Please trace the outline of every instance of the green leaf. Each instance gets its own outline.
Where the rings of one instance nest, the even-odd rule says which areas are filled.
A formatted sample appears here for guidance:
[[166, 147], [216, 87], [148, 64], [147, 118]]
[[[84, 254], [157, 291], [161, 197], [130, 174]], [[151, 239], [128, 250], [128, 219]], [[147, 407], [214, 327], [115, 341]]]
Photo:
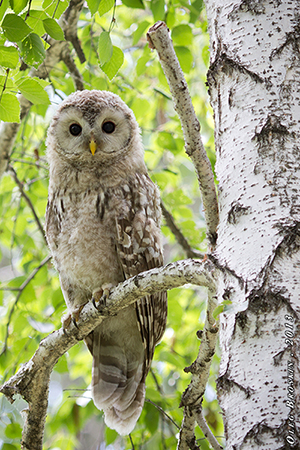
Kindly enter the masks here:
[[[67, 0], [44, 0], [42, 5], [46, 13], [51, 17], [56, 19], [60, 18], [63, 13], [69, 5], [69, 1]], [[54, 18], [53, 16], [54, 12], [55, 13]]]
[[146, 398], [147, 398], [156, 403], [160, 402], [162, 398], [161, 399], [161, 395], [157, 389], [147, 387], [146, 394]]
[[12, 423], [8, 425], [7, 426], [5, 430], [5, 435], [9, 438], [13, 439], [14, 438], [21, 438], [22, 429], [19, 423]]
[[189, 73], [192, 67], [193, 61], [193, 56], [191, 52], [187, 47], [179, 46], [175, 46], [174, 48], [179, 61], [180, 65], [184, 73]]
[[34, 33], [31, 33], [22, 43], [22, 52], [25, 60], [27, 64], [35, 66], [39, 66], [43, 61], [45, 57], [45, 50], [44, 45], [42, 41], [38, 35]]
[[181, 368], [184, 363], [184, 358], [179, 355], [171, 352], [163, 351], [162, 350], [160, 357], [161, 355], [161, 360], [170, 364], [181, 370]]
[[145, 7], [142, 1], [143, 0], [122, 0], [122, 3], [127, 6], [132, 8], [145, 9]]
[[68, 367], [66, 355], [63, 355], [58, 361], [56, 365], [54, 370], [59, 373], [64, 373], [68, 372]]
[[[32, 31], [40, 36], [44, 34], [45, 30], [43, 26], [43, 20], [48, 18], [44, 11], [38, 10], [30, 10], [30, 15], [26, 18], [26, 22], [32, 29]], [[23, 13], [25, 14], [21, 16], [25, 19], [27, 13]]]
[[137, 96], [136, 95], [133, 101], [130, 106], [134, 113], [137, 119], [144, 117], [151, 109], [151, 105], [147, 100], [143, 98], [140, 98]]
[[164, 0], [151, 0], [151, 3], [150, 8], [152, 12], [154, 19], [155, 22], [160, 20], [164, 20], [165, 16], [165, 4]]
[[194, 11], [190, 10], [190, 23], [195, 23], [196, 21], [199, 17], [200, 13], [202, 10], [204, 6], [203, 0], [196, 0], [190, 5], [197, 11]]
[[186, 24], [182, 24], [177, 26], [173, 28], [171, 36], [174, 43], [174, 44], [183, 45], [181, 44], [187, 45], [191, 45], [193, 40], [193, 35], [192, 30], [190, 26]]
[[220, 319], [219, 318], [218, 316], [223, 312], [224, 308], [224, 304], [222, 304], [224, 303], [220, 304], [214, 309], [213, 314], [213, 318], [216, 320]]
[[111, 59], [113, 52], [113, 48], [109, 32], [103, 31], [100, 35], [99, 39], [98, 48], [99, 55], [100, 65], [102, 65], [106, 63]]
[[169, 29], [171, 29], [173, 28], [175, 23], [176, 23], [176, 12], [174, 6], [169, 4], [168, 7], [166, 15], [165, 22], [167, 25]]
[[30, 33], [31, 29], [21, 17], [16, 15], [17, 14], [7, 14], [4, 18], [3, 22], [2, 23], [2, 27], [5, 35], [8, 40], [12, 42], [16, 42], [21, 41]]
[[112, 80], [122, 65], [124, 60], [124, 55], [121, 49], [115, 46], [113, 46], [113, 51], [112, 56], [109, 62], [106, 63], [101, 66], [102, 71], [107, 75], [110, 80]]
[[147, 427], [151, 434], [152, 435], [154, 434], [158, 427], [159, 421], [159, 413], [155, 406], [151, 404], [146, 402], [144, 406], [145, 412], [146, 410], [145, 422]]
[[19, 55], [17, 50], [15, 47], [11, 46], [10, 47], [0, 46], [0, 64], [2, 67], [14, 69], [17, 65], [19, 61]]
[[145, 30], [150, 27], [150, 22], [148, 21], [144, 21], [139, 24], [137, 29], [136, 30], [133, 35], [133, 45], [136, 45], [140, 39], [144, 34]]
[[63, 39], [64, 41], [64, 35], [63, 31], [60, 26], [56, 21], [57, 20], [50, 18], [46, 18], [48, 19], [43, 20], [43, 25], [45, 30], [53, 39], [62, 41]]
[[87, 0], [87, 4], [89, 9], [92, 16], [96, 13], [99, 7], [100, 1], [101, 0]]
[[100, 3], [98, 10], [98, 11], [101, 17], [103, 15], [112, 9], [115, 3], [115, 0], [101, 0]]
[[143, 56], [137, 61], [136, 68], [136, 72], [138, 76], [142, 75], [146, 70], [147, 66], [147, 62], [148, 63], [150, 59], [149, 55], [145, 55], [147, 56]]
[[15, 122], [19, 123], [20, 121], [20, 105], [18, 100], [15, 95], [6, 93], [3, 93], [0, 103], [0, 120], [2, 120], [5, 122]]
[[2, 448], [2, 450], [17, 450], [17, 447], [14, 445], [6, 443], [5, 442]]
[[13, 10], [16, 14], [19, 14], [26, 6], [28, 2], [28, 0], [10, 0], [10, 5]]
[[177, 148], [176, 143], [172, 134], [164, 131], [158, 134], [157, 140], [157, 144], [161, 147], [165, 149], [171, 150], [172, 152], [177, 153]]
[[1, 21], [8, 8], [8, 6], [9, 0], [4, 0], [1, 2], [0, 11], [0, 19]]
[[119, 435], [118, 434], [115, 430], [111, 430], [109, 427], [105, 427], [105, 441], [107, 446], [108, 446], [114, 442], [116, 442], [115, 441]]

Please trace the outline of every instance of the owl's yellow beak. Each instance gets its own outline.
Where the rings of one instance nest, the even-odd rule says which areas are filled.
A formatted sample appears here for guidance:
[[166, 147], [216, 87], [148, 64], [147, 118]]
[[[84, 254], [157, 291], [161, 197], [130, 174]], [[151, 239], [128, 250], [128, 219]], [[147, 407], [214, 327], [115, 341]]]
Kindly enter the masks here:
[[96, 141], [95, 143], [94, 139], [91, 139], [89, 144], [90, 150], [93, 156], [95, 154], [97, 146]]

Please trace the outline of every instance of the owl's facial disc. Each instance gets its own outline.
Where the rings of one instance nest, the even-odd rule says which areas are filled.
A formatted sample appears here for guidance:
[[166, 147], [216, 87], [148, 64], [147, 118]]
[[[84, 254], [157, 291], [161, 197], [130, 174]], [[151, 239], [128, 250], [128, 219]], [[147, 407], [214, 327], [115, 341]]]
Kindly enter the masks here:
[[138, 128], [131, 116], [130, 112], [125, 111], [117, 105], [110, 105], [98, 103], [97, 107], [82, 110], [77, 106], [67, 106], [62, 109], [57, 123], [55, 129], [56, 138], [58, 143], [57, 150], [64, 158], [77, 164], [87, 165], [93, 167], [97, 166], [97, 164], [110, 163], [117, 158], [125, 157], [131, 150], [133, 137], [138, 134]]

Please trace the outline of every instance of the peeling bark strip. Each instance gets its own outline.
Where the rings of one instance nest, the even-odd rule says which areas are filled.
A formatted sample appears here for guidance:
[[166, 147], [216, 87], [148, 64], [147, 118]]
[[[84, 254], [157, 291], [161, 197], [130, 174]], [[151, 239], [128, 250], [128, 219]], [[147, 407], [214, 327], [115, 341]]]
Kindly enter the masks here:
[[224, 415], [227, 450], [261, 448], [300, 448], [300, 396], [293, 393], [299, 392], [300, 330], [300, 231], [300, 83], [299, 32], [300, 2], [286, 0], [276, 1], [206, 0], [210, 37], [211, 63], [208, 78], [212, 105], [214, 110], [217, 157], [216, 169], [219, 183], [220, 223], [218, 230], [218, 241], [214, 255], [224, 275], [219, 284], [219, 301], [231, 300], [230, 309], [222, 315], [220, 327], [220, 342], [222, 354], [218, 386], [220, 402]]
[[169, 35], [169, 30], [164, 22], [158, 22], [148, 30], [147, 37], [150, 48], [155, 48], [158, 54], [162, 68], [167, 79], [174, 102], [174, 107], [180, 119], [184, 136], [186, 153], [190, 156], [195, 167], [200, 187], [205, 214], [207, 229], [207, 237], [209, 242], [212, 247], [215, 245], [217, 236], [217, 228], [219, 220], [218, 205], [216, 194], [216, 190], [211, 165], [206, 153], [200, 134], [200, 125], [195, 113], [188, 90], [186, 81], [173, 47], [172, 41]]
[[23, 365], [16, 374], [0, 387], [0, 392], [7, 396], [10, 402], [14, 402], [14, 395], [19, 394], [27, 401], [29, 407], [26, 411], [26, 418], [22, 438], [22, 450], [42, 450], [44, 428], [47, 410], [48, 389], [51, 372], [60, 357], [80, 340], [84, 339], [89, 333], [105, 319], [105, 315], [114, 314], [121, 309], [133, 303], [138, 299], [148, 294], [181, 286], [187, 283], [209, 287], [211, 289], [215, 285], [217, 272], [210, 261], [201, 261], [185, 260], [169, 264], [162, 268], [149, 270], [129, 279], [113, 288], [107, 301], [107, 308], [99, 314], [90, 301], [82, 310], [77, 329], [72, 323], [66, 335], [61, 329], [52, 333], [40, 342], [39, 347], [29, 362]]

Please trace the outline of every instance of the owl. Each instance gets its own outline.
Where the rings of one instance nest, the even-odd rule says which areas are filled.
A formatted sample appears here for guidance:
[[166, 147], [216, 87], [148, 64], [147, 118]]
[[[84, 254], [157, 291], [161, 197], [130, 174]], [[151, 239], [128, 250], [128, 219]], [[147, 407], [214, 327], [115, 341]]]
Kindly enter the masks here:
[[[67, 328], [72, 318], [76, 321], [84, 305], [93, 298], [96, 302], [105, 299], [111, 288], [126, 279], [146, 270], [162, 266], [163, 260], [160, 227], [160, 199], [158, 189], [149, 177], [144, 161], [140, 131], [133, 112], [117, 95], [105, 91], [76, 91], [62, 102], [49, 127], [47, 138], [47, 155], [50, 172], [49, 191], [45, 225], [46, 237], [60, 281], [68, 313], [63, 319], [63, 328]], [[106, 317], [98, 327], [86, 337], [85, 342], [93, 357], [92, 374], [92, 396], [96, 407], [104, 412], [105, 424], [122, 435], [129, 434], [133, 429], [142, 411], [145, 395], [145, 381], [153, 356], [155, 346], [160, 340], [166, 327], [167, 307], [167, 292], [159, 292], [137, 300], [134, 304], [123, 309], [117, 315]]]

